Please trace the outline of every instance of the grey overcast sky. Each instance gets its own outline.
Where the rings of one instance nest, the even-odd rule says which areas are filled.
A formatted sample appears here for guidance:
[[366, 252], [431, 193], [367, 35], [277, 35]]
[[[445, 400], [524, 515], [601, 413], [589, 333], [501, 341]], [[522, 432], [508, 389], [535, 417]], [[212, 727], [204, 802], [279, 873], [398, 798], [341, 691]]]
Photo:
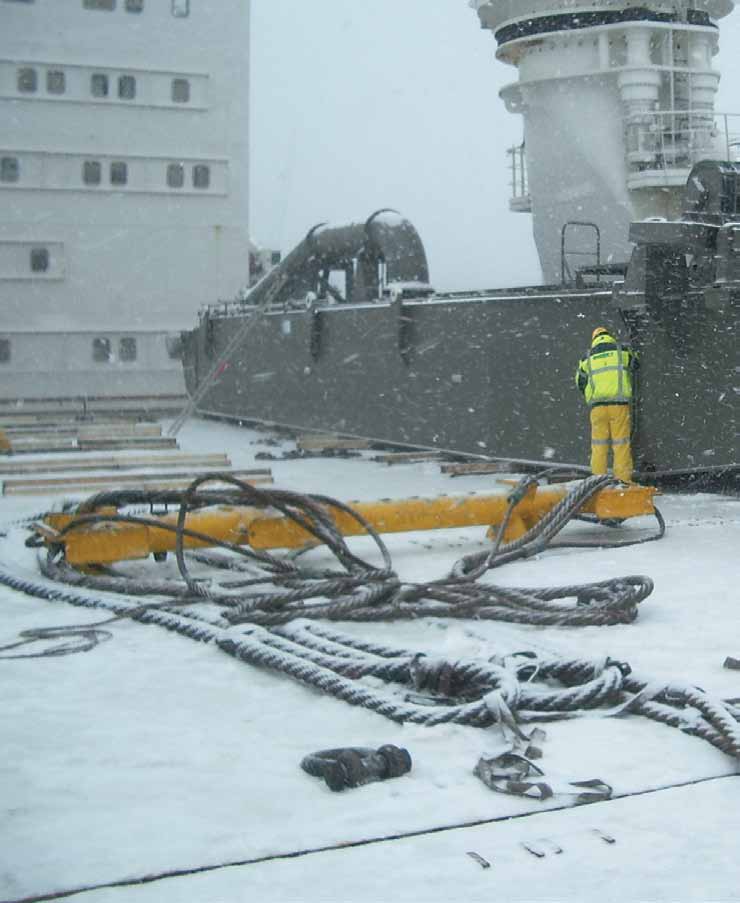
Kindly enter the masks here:
[[[477, 14], [462, 0], [252, 0], [251, 233], [259, 245], [290, 250], [316, 222], [342, 223], [362, 220], [380, 207], [395, 207], [415, 224], [427, 249], [433, 285], [440, 289], [505, 286], [539, 281], [539, 271], [528, 215], [508, 212], [510, 174], [506, 149], [522, 140], [521, 118], [506, 111], [497, 91], [516, 77], [516, 70], [495, 60], [493, 35], [479, 28]], [[740, 112], [740, 8], [721, 23], [720, 55], [714, 64], [722, 73], [717, 111]]]

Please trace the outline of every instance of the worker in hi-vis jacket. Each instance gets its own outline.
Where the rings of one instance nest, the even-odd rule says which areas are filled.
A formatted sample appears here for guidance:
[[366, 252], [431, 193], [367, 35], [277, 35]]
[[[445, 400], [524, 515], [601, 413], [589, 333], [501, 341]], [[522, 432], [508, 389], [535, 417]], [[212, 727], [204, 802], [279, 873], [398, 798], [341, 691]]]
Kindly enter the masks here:
[[576, 384], [590, 408], [591, 436], [591, 469], [594, 474], [607, 474], [610, 444], [613, 452], [613, 471], [616, 478], [624, 482], [630, 482], [632, 478], [633, 464], [631, 445], [631, 408], [633, 396], [633, 373], [638, 367], [637, 355], [614, 338], [606, 328], [598, 327], [593, 331], [591, 347], [588, 354], [580, 360], [576, 374]]

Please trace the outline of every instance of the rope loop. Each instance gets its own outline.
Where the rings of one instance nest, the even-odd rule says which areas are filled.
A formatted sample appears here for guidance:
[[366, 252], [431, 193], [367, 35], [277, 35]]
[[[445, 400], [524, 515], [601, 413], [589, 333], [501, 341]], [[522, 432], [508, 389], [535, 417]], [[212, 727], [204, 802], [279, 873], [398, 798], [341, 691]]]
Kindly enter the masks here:
[[[273, 669], [330, 695], [397, 721], [433, 726], [446, 723], [509, 727], [522, 739], [520, 724], [527, 720], [547, 721], [601, 708], [608, 715], [636, 712], [703, 738], [730, 755], [740, 759], [738, 709], [686, 685], [654, 686], [637, 678], [626, 664], [606, 657], [594, 661], [539, 658], [534, 654], [452, 661], [340, 633], [331, 626], [333, 620], [364, 621], [451, 617], [500, 620], [535, 625], [590, 626], [634, 622], [639, 604], [652, 593], [652, 579], [639, 575], [587, 584], [530, 590], [478, 582], [487, 571], [545, 548], [591, 496], [610, 482], [608, 477], [590, 477], [576, 486], [536, 525], [512, 544], [501, 541], [518, 500], [514, 496], [492, 548], [460, 560], [447, 577], [423, 583], [401, 582], [380, 536], [346, 505], [323, 496], [305, 496], [290, 491], [257, 489], [229, 475], [208, 476], [197, 479], [185, 492], [146, 493], [138, 491], [99, 494], [81, 505], [69, 531], [83, 524], [154, 523], [138, 514], [100, 514], [99, 506], [179, 504], [176, 558], [182, 582], [123, 577], [116, 573], [85, 574], [70, 566], [54, 549], [38, 560], [43, 576], [27, 578], [0, 562], [0, 583], [28, 595], [110, 612], [113, 616], [155, 624], [202, 642], [214, 642], [222, 651], [253, 665]], [[307, 568], [295, 561], [213, 539], [185, 528], [186, 511], [215, 504], [248, 505], [279, 510], [331, 550], [340, 566], [332, 570]], [[356, 556], [333, 521], [332, 510], [354, 517], [372, 538], [383, 560], [381, 568]], [[184, 537], [206, 540], [228, 554], [184, 552]], [[205, 490], [201, 486], [213, 478], [231, 485], [228, 490]], [[228, 582], [214, 582], [213, 569], [229, 572]], [[659, 533], [636, 542], [652, 541], [663, 535], [664, 523], [658, 513]], [[203, 576], [190, 574], [193, 561], [207, 569]]]

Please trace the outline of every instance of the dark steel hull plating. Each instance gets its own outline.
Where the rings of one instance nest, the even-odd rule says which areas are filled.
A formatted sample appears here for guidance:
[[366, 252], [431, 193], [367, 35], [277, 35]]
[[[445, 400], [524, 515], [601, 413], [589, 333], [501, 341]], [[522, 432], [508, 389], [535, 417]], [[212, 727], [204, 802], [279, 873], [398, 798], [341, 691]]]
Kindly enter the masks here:
[[[495, 457], [587, 464], [589, 455], [588, 411], [573, 382], [577, 359], [587, 351], [593, 326], [605, 325], [632, 342], [642, 355], [635, 409], [635, 453], [638, 470], [671, 470], [738, 465], [737, 415], [739, 407], [737, 333], [740, 288], [696, 295], [634, 311], [619, 311], [610, 291], [573, 291], [461, 297], [329, 306], [311, 310], [266, 311], [200, 404], [200, 411], [237, 419], [270, 422], [307, 431], [329, 431], [403, 444], [435, 447]], [[208, 314], [185, 338], [185, 376], [191, 395], [250, 310], [244, 313]]]

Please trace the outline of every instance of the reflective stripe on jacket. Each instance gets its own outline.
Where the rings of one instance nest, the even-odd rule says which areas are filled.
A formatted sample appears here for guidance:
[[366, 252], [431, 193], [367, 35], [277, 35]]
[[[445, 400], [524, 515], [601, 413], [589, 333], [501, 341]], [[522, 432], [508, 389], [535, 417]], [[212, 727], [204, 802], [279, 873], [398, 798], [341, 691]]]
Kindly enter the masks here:
[[633, 382], [631, 373], [635, 363], [633, 353], [607, 334], [601, 334], [594, 340], [589, 354], [580, 361], [576, 375], [576, 384], [583, 393], [588, 405], [629, 403], [633, 396]]

